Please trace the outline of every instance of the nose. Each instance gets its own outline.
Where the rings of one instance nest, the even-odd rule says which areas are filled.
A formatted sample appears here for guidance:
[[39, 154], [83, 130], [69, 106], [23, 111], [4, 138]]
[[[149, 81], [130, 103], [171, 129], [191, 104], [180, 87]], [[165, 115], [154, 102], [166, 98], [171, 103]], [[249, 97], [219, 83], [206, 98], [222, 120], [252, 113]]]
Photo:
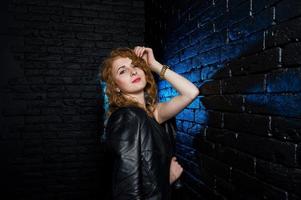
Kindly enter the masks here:
[[138, 74], [137, 73], [137, 71], [136, 70], [132, 70], [131, 72], [131, 76]]

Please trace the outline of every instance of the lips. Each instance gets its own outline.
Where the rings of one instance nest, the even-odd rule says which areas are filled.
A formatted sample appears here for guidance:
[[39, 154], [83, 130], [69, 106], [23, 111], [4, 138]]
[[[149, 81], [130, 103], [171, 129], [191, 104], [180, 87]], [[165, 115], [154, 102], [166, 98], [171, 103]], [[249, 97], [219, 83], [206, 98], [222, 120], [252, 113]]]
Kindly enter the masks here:
[[132, 82], [132, 83], [136, 83], [140, 81], [142, 79], [140, 78], [135, 78]]

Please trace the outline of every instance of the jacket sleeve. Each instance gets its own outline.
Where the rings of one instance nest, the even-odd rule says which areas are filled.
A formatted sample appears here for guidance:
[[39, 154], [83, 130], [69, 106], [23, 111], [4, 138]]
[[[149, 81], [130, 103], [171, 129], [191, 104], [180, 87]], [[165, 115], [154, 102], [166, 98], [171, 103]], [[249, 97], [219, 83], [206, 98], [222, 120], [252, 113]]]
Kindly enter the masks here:
[[113, 155], [113, 160], [112, 193], [114, 200], [138, 200], [142, 199], [141, 194], [141, 186], [142, 176], [140, 168], [141, 168], [140, 160], [141, 156], [140, 149], [140, 122], [135, 114], [136, 113], [131, 112], [126, 109], [122, 109], [121, 111], [117, 111], [117, 113], [112, 114], [108, 122], [107, 129], [107, 141], [112, 151]]

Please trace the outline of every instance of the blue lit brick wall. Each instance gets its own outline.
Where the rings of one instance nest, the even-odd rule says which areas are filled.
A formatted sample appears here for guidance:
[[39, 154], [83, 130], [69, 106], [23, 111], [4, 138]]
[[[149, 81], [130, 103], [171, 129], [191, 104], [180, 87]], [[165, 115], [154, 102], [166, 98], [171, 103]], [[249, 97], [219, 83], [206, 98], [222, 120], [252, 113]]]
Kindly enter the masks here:
[[0, 35], [0, 150], [0, 199], [56, 200], [61, 199], [83, 200], [105, 199], [105, 194], [109, 191], [110, 185], [105, 178], [110, 175], [109, 170], [105, 166], [106, 161], [100, 141], [102, 127], [101, 114], [101, 105], [96, 101], [101, 100], [100, 95], [98, 76], [98, 68], [104, 56], [113, 48], [121, 46], [133, 46], [144, 42], [144, 2], [139, 0], [91, 0], [87, 1], [77, 0], [5, 0], [0, 2], [0, 20], [1, 24]]
[[[191, 193], [192, 199], [281, 199], [288, 200], [301, 198], [301, 144], [301, 42], [301, 3], [297, 0], [265, 0], [259, 1], [251, 0], [169, 1], [151, 1], [146, 4], [146, 43], [152, 46], [160, 61], [169, 65], [174, 70], [194, 82], [200, 89], [200, 96], [195, 101], [176, 117], [178, 129], [177, 136], [177, 154], [184, 169], [183, 181]], [[159, 81], [159, 94], [161, 102], [167, 100], [177, 94], [166, 81]]]

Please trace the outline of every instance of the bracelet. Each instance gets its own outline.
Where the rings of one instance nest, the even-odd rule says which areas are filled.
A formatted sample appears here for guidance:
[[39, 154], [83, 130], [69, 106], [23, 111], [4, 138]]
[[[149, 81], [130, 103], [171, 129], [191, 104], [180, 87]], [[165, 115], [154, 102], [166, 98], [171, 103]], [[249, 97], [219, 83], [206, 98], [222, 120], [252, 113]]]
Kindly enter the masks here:
[[161, 68], [160, 74], [159, 74], [161, 79], [164, 79], [164, 77], [166, 70], [170, 68], [169, 66], [165, 65], [163, 65], [162, 70]]

